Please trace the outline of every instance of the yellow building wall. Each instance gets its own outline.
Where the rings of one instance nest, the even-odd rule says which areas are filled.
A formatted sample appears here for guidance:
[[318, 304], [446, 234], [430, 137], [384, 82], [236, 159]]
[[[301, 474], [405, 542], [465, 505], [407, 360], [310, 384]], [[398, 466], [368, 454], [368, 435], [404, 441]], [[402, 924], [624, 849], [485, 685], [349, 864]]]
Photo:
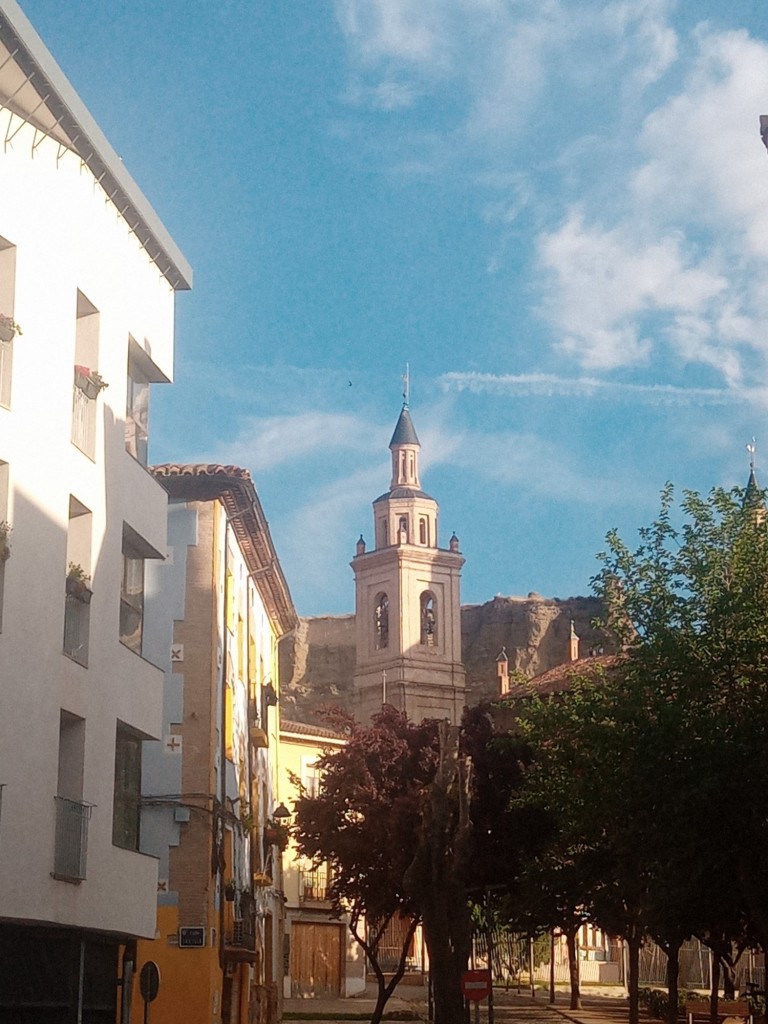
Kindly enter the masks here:
[[[136, 970], [133, 987], [133, 1020], [142, 1021], [144, 1004], [140, 993], [138, 976], [143, 964], [152, 959], [158, 966], [160, 973], [160, 985], [158, 997], [150, 1006], [150, 1019], [158, 1024], [210, 1024], [215, 1019], [220, 1019], [222, 988], [222, 973], [218, 960], [218, 949], [209, 945], [200, 949], [181, 948], [168, 944], [168, 936], [177, 936], [179, 925], [177, 907], [159, 905], [157, 913], [157, 938], [153, 941], [139, 941], [138, 946]], [[205, 938], [210, 941], [210, 932]], [[247, 1015], [241, 1018], [247, 1022]]]

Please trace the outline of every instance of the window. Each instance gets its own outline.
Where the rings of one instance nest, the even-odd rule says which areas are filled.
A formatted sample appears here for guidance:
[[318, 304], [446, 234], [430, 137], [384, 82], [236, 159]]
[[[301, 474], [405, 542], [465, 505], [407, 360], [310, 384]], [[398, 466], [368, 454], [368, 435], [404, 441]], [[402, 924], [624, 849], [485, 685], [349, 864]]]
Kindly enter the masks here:
[[148, 424], [149, 382], [136, 367], [131, 367], [129, 362], [125, 439], [126, 450], [143, 465], [147, 466], [148, 456]]
[[83, 666], [88, 666], [90, 605], [92, 595], [91, 584], [91, 539], [92, 513], [74, 497], [70, 495], [67, 540], [67, 570], [65, 582], [65, 607], [63, 653]]
[[420, 599], [421, 619], [421, 644], [425, 646], [436, 646], [437, 642], [437, 625], [436, 602], [434, 595], [431, 592], [427, 591], [422, 594]]
[[400, 544], [405, 544], [409, 543], [409, 525], [408, 516], [402, 515], [399, 519], [398, 531]]
[[54, 878], [77, 883], [86, 877], [87, 841], [91, 806], [82, 801], [85, 736], [85, 720], [61, 709], [60, 719], [57, 792], [56, 797], [56, 826], [54, 856]]
[[76, 305], [76, 326], [73, 395], [72, 429], [71, 442], [92, 460], [95, 456], [97, 405], [98, 395], [104, 384], [98, 372], [99, 340], [99, 312], [82, 292], [78, 290]]
[[125, 449], [141, 464], [146, 466], [148, 461], [148, 424], [150, 389], [150, 383], [168, 382], [168, 379], [153, 362], [147, 352], [133, 338], [129, 337], [128, 351], [125, 438]]
[[124, 545], [120, 603], [120, 641], [136, 653], [141, 654], [142, 648], [144, 608], [144, 560], [139, 553]]
[[388, 599], [386, 593], [382, 593], [377, 596], [374, 613], [374, 626], [375, 648], [378, 650], [384, 649], [388, 647]]
[[118, 721], [116, 734], [112, 841], [114, 845], [128, 850], [139, 850], [140, 791], [141, 781], [141, 740], [137, 734], [123, 723]]
[[16, 247], [0, 236], [0, 316], [6, 320], [0, 328], [0, 407], [11, 408], [11, 382], [14, 340], [18, 332], [14, 317], [15, 293]]
[[429, 538], [428, 523], [426, 517], [420, 517], [419, 522], [419, 540], [422, 545], [429, 545]]
[[320, 794], [320, 784], [321, 778], [317, 760], [313, 759], [302, 759], [302, 763], [301, 782], [304, 788], [305, 795], [310, 798], [317, 798]]
[[120, 641], [137, 654], [144, 656], [143, 645], [145, 605], [145, 560], [150, 559], [161, 559], [162, 555], [125, 522], [123, 528], [122, 555], [122, 571], [120, 601]]

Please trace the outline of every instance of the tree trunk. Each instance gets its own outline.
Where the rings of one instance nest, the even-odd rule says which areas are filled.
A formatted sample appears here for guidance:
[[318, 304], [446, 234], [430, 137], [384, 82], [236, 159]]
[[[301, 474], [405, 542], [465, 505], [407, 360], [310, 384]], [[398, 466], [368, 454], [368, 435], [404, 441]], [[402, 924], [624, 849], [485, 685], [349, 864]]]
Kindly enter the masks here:
[[568, 957], [570, 988], [570, 1010], [576, 1010], [581, 1009], [581, 1005], [579, 981], [579, 968], [576, 943], [577, 928], [568, 928], [566, 932], [566, 937]]
[[629, 1024], [639, 1024], [639, 955], [641, 939], [632, 928], [632, 934], [626, 939], [628, 954], [628, 977], [627, 982], [629, 1005]]
[[668, 1000], [666, 1016], [667, 1024], [676, 1024], [678, 1012], [679, 992], [679, 974], [680, 968], [679, 957], [681, 944], [673, 942], [666, 951], [668, 957], [666, 975]]
[[720, 982], [720, 958], [713, 953], [711, 958], [712, 964], [712, 972], [710, 998], [710, 1020], [711, 1024], [717, 1024], [717, 1019], [718, 1001]]
[[430, 964], [430, 974], [433, 987], [435, 1018], [435, 1024], [465, 1024], [464, 1002], [460, 987], [460, 977], [467, 964], [466, 950], [462, 956], [453, 948], [448, 933], [440, 929], [429, 928], [425, 919], [424, 925]]
[[552, 927], [550, 934], [550, 958], [549, 981], [549, 1003], [555, 1004], [555, 929]]
[[[387, 982], [378, 957], [380, 940], [385, 930], [385, 925], [380, 925], [376, 939], [373, 943], [369, 944], [365, 937], [358, 931], [360, 920], [359, 914], [353, 914], [349, 926], [351, 933], [363, 950], [367, 961], [376, 977], [377, 987], [376, 1001], [371, 1018], [371, 1024], [380, 1024], [386, 1005], [404, 974], [408, 951], [414, 934], [418, 925], [418, 918], [411, 919], [403, 940], [398, 966], [389, 982]], [[394, 915], [389, 915], [387, 922], [391, 920]]]

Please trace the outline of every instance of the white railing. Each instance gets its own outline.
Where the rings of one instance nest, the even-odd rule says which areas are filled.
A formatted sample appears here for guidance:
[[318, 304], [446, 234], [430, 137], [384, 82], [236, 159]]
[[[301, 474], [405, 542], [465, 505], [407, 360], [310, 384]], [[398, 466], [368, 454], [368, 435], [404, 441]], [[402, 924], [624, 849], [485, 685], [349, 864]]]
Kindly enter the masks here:
[[73, 388], [73, 411], [71, 440], [82, 452], [92, 458], [94, 454], [95, 444], [96, 400], [88, 397], [82, 389], [76, 385]]
[[86, 871], [88, 827], [92, 805], [56, 796], [56, 825], [54, 863], [54, 876], [63, 880], [78, 881], [85, 879]]

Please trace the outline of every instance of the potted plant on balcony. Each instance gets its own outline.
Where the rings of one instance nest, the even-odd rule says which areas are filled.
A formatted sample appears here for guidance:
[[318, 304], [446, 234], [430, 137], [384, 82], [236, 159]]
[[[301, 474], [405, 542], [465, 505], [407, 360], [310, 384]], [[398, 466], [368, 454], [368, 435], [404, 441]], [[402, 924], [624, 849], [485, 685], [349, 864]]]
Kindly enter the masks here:
[[89, 587], [90, 577], [78, 563], [70, 562], [68, 568], [66, 579], [66, 591], [67, 595], [75, 598], [85, 603], [90, 603], [92, 592]]
[[264, 830], [264, 839], [266, 844], [278, 846], [280, 851], [284, 851], [287, 847], [290, 836], [289, 827], [273, 817], [267, 821]]
[[0, 523], [0, 562], [6, 561], [10, 556], [11, 550], [9, 540], [9, 535], [12, 530], [11, 524], [3, 519]]
[[236, 896], [237, 888], [236, 881], [232, 878], [230, 878], [225, 881], [224, 888], [224, 894], [226, 902], [233, 902]]
[[0, 313], [0, 341], [5, 342], [10, 342], [16, 334], [20, 335], [23, 333], [20, 327], [11, 316]]
[[95, 399], [101, 390], [105, 389], [108, 385], [97, 371], [93, 370], [86, 366], [80, 364], [76, 364], [74, 370], [74, 380], [75, 386], [81, 390], [88, 398]]

